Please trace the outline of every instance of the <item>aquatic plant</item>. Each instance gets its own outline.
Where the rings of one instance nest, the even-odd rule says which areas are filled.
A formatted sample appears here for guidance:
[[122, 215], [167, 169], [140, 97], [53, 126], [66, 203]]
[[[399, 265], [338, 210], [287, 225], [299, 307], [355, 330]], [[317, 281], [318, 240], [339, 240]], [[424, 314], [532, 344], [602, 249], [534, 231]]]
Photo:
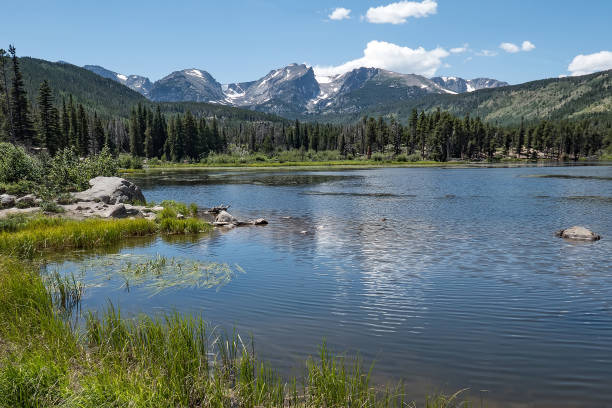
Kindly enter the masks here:
[[123, 254], [115, 254], [99, 258], [94, 258], [81, 264], [82, 274], [95, 277], [93, 282], [106, 282], [115, 275], [121, 278], [122, 286], [129, 290], [134, 287], [140, 287], [150, 292], [153, 296], [170, 289], [187, 287], [208, 289], [213, 288], [217, 290], [229, 283], [239, 274], [246, 273], [240, 266], [214, 262], [204, 262], [165, 256], [158, 254], [153, 257], [145, 255]]

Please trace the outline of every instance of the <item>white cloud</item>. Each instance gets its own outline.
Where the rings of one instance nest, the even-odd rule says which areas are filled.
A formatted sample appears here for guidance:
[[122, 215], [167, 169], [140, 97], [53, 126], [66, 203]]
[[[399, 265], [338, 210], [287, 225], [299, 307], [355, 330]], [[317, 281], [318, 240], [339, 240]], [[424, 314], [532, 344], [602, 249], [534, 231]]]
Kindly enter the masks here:
[[340, 20], [349, 19], [351, 11], [352, 10], [340, 7], [335, 9], [327, 16], [331, 20]]
[[501, 43], [499, 47], [500, 48], [509, 53], [518, 53], [519, 51], [523, 51], [527, 52], [532, 50], [536, 48], [534, 44], [531, 42], [527, 40], [523, 41], [523, 42], [521, 46], [519, 46], [513, 43], [505, 42]]
[[437, 3], [433, 0], [424, 0], [420, 2], [410, 1], [402, 1], [385, 5], [387, 6], [372, 7], [367, 10], [365, 18], [369, 23], [379, 23], [404, 24], [409, 17], [419, 18], [424, 17], [437, 12]]
[[527, 40], [525, 41], [523, 41], [521, 49], [523, 50], [521, 51], [525, 51], [527, 52], [532, 50], [536, 48], [534, 44], [531, 42]]
[[499, 54], [495, 51], [483, 49], [475, 55], [480, 56], [490, 57], [498, 55]]
[[515, 44], [505, 42], [500, 44], [499, 48], [509, 53], [516, 53], [520, 51], [520, 47]]
[[461, 47], [452, 48], [451, 47], [450, 52], [455, 54], [460, 53], [466, 52], [468, 49], [468, 44], [465, 44]]
[[354, 69], [362, 67], [371, 67], [380, 68], [402, 73], [414, 73], [427, 76], [433, 76], [437, 70], [442, 64], [444, 58], [450, 55], [448, 51], [439, 47], [431, 50], [427, 50], [422, 47], [413, 49], [382, 41], [369, 41], [364, 51], [362, 57], [337, 66], [315, 66], [314, 68], [316, 75], [327, 76], [336, 75], [348, 72]]
[[589, 74], [594, 72], [612, 69], [612, 52], [608, 51], [601, 51], [601, 52], [585, 55], [577, 55], [568, 66], [568, 71], [570, 71], [572, 76], [583, 75]]

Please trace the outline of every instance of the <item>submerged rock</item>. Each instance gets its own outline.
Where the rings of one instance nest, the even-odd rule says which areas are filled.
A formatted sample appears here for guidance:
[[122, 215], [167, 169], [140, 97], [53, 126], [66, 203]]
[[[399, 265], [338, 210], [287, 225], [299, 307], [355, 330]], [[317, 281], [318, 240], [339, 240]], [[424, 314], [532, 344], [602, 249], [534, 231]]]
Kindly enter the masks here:
[[565, 239], [587, 241], [596, 241], [602, 238], [601, 236], [584, 227], [580, 226], [574, 226], [567, 229], [561, 230], [556, 233], [557, 236]]
[[137, 201], [145, 203], [145, 199], [140, 188], [133, 183], [120, 177], [95, 177], [89, 181], [91, 188], [81, 192], [73, 193], [73, 197], [79, 201], [100, 201], [106, 204], [133, 203]]

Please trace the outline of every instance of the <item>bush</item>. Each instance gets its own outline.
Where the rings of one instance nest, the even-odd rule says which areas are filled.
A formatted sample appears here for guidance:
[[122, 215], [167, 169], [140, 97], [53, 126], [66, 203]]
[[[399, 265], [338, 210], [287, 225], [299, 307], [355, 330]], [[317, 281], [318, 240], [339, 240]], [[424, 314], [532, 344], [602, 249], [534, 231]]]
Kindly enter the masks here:
[[39, 160], [32, 156], [28, 155], [22, 147], [7, 143], [0, 143], [0, 183], [15, 183], [24, 180], [36, 182], [40, 180], [42, 175], [42, 167]]
[[395, 161], [402, 162], [407, 162], [408, 160], [408, 156], [405, 154], [400, 154], [395, 157]]
[[79, 191], [89, 188], [88, 181], [92, 178], [99, 176], [116, 176], [119, 168], [119, 162], [113, 158], [108, 149], [104, 148], [101, 153], [81, 160], [74, 148], [67, 148], [58, 152], [54, 158], [50, 160], [46, 177], [46, 183], [50, 190], [56, 193], [70, 191]]
[[6, 193], [12, 195], [22, 196], [36, 191], [38, 186], [36, 182], [31, 181], [27, 180], [20, 180], [19, 182], [13, 183], [0, 184], [0, 194]]
[[419, 154], [415, 153], [411, 154], [412, 155], [407, 156], [407, 161], [412, 162], [417, 162], [421, 160], [421, 156]]
[[373, 153], [371, 157], [372, 160], [378, 162], [382, 162], [385, 160], [385, 156], [381, 153]]
[[129, 154], [120, 154], [117, 161], [118, 163], [118, 167], [125, 169], [143, 169], [143, 162], [142, 158], [133, 156]]

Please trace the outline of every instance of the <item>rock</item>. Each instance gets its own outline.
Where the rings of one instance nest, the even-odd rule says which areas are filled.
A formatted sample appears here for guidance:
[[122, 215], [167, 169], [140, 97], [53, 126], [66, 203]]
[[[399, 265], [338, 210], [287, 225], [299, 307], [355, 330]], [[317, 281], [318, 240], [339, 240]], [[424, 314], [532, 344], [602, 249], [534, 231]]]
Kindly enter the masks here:
[[145, 199], [140, 188], [134, 184], [122, 178], [116, 177], [104, 177], [100, 176], [94, 178], [89, 181], [91, 188], [81, 192], [73, 193], [73, 197], [79, 201], [100, 201], [106, 204], [132, 203], [136, 201], [145, 202]]
[[22, 208], [27, 208], [36, 206], [36, 202], [37, 200], [36, 196], [32, 194], [28, 194], [15, 200], [15, 205], [16, 205]]
[[601, 236], [595, 233], [584, 227], [580, 226], [574, 226], [567, 229], [561, 230], [556, 233], [557, 236], [565, 239], [587, 241], [596, 241], [601, 239]]
[[128, 212], [124, 204], [114, 204], [116, 205], [109, 206], [109, 207], [106, 211], [101, 214], [102, 217], [107, 218], [124, 218], [128, 216]]
[[263, 218], [258, 218], [253, 221], [253, 225], [267, 225], [268, 223], [268, 221]]
[[185, 217], [183, 214], [179, 213], [178, 213], [176, 217], [178, 219], [184, 219]]
[[238, 222], [238, 220], [226, 211], [223, 210], [219, 212], [215, 218], [215, 223], [232, 224], [234, 224]]
[[164, 210], [164, 207], [160, 206], [155, 206], [151, 208], [151, 211], [155, 213], [156, 213], [160, 212]]
[[5, 208], [9, 208], [14, 206], [16, 199], [16, 197], [8, 194], [3, 194], [1, 195], [0, 196], [0, 207]]

